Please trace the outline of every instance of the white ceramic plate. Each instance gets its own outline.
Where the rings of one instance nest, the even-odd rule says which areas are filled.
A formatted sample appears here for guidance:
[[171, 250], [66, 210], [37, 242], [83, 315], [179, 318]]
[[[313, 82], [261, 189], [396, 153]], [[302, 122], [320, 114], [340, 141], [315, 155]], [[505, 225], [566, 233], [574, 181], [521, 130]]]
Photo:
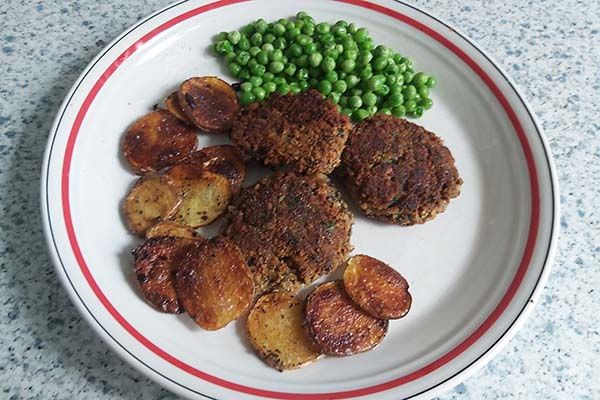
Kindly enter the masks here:
[[[62, 282], [82, 314], [111, 347], [140, 371], [173, 391], [190, 398], [238, 399], [247, 398], [317, 399], [363, 398], [386, 399], [427, 398], [458, 382], [489, 360], [512, 337], [535, 303], [547, 278], [557, 235], [557, 185], [549, 153], [538, 123], [512, 81], [480, 48], [438, 19], [405, 3], [384, 0], [371, 3], [358, 0], [322, 1], [265, 0], [247, 1], [226, 0], [213, 3], [191, 0], [174, 4], [140, 22], [117, 38], [88, 66], [67, 97], [59, 113], [49, 139], [43, 171], [42, 206], [47, 239]], [[119, 158], [119, 142], [126, 127], [190, 76], [215, 74], [227, 77], [226, 71], [207, 50], [212, 36], [222, 30], [232, 30], [260, 17], [270, 20], [294, 15], [301, 7], [319, 20], [347, 20], [368, 28], [376, 42], [386, 44], [415, 60], [416, 67], [437, 76], [439, 84], [433, 91], [434, 107], [419, 123], [441, 136], [453, 153], [464, 183], [461, 196], [452, 202], [446, 212], [423, 226], [399, 227], [372, 222], [357, 214], [352, 240], [357, 252], [370, 254], [398, 268], [409, 281], [415, 304], [406, 318], [391, 322], [388, 335], [378, 348], [354, 357], [324, 359], [302, 370], [280, 373], [264, 365], [250, 350], [243, 335], [243, 323], [234, 323], [217, 332], [201, 331], [188, 317], [162, 314], [149, 307], [140, 296], [132, 276], [130, 249], [136, 244], [122, 223], [119, 204], [135, 178]], [[211, 136], [201, 136], [202, 146], [227, 140]]]

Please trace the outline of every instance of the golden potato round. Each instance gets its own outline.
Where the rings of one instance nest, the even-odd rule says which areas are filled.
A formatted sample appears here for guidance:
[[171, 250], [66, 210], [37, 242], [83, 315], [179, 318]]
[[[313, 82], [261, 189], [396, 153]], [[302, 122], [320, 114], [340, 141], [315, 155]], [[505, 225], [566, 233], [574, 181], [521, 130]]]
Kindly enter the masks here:
[[192, 239], [202, 239], [192, 228], [169, 221], [162, 221], [148, 229], [146, 232], [146, 238], [148, 239], [156, 237], [176, 237]]
[[208, 133], [223, 133], [229, 131], [233, 123], [234, 118], [238, 115], [240, 108], [236, 92], [233, 89], [228, 83], [216, 77], [207, 76], [190, 78], [182, 83], [178, 91], [179, 102], [186, 116], [195, 126]]
[[137, 281], [147, 302], [162, 312], [171, 313], [182, 313], [183, 309], [179, 301], [174, 284], [174, 275], [183, 255], [198, 242], [194, 240], [171, 237], [151, 238], [132, 251]]
[[122, 154], [133, 170], [139, 173], [158, 171], [179, 161], [189, 155], [197, 145], [197, 133], [190, 125], [184, 123], [167, 111], [158, 109], [142, 117], [132, 124], [126, 133], [122, 145]]
[[181, 203], [172, 218], [177, 223], [188, 226], [192, 228], [208, 225], [225, 212], [232, 198], [231, 186], [228, 180], [223, 176], [209, 172], [203, 171], [199, 179], [191, 179], [182, 186], [183, 196]]
[[178, 189], [170, 184], [164, 177], [154, 176], [140, 178], [125, 199], [123, 206], [123, 210], [126, 221], [130, 231], [141, 236], [145, 235], [147, 229], [151, 227], [174, 214], [182, 200], [181, 194]]
[[309, 335], [323, 350], [325, 354], [336, 356], [347, 356], [370, 350], [382, 341], [388, 330], [388, 321], [372, 317], [356, 305], [345, 291], [342, 281], [331, 281], [319, 286], [307, 297], [305, 315], [305, 325]]
[[176, 117], [182, 121], [188, 124], [193, 125], [186, 116], [179, 102], [178, 92], [176, 91], [168, 96], [165, 100], [165, 105], [168, 111], [172, 113]]
[[247, 324], [248, 335], [251, 343], [261, 358], [269, 365], [280, 371], [298, 368], [318, 359], [321, 353], [317, 346], [313, 343], [307, 335], [303, 325], [304, 318], [303, 303], [294, 299], [293, 294], [282, 292], [274, 292], [262, 296], [253, 307], [248, 315]]
[[404, 317], [410, 309], [412, 302], [412, 298], [408, 290], [409, 286], [407, 282], [400, 273], [381, 261], [366, 255], [356, 255], [349, 260], [343, 275], [343, 280], [346, 291], [356, 304], [372, 316], [382, 319], [398, 319]]
[[231, 145], [218, 145], [216, 146], [206, 147], [191, 154], [185, 161], [196, 164], [206, 170], [223, 176], [227, 178], [232, 186], [232, 190], [234, 194], [238, 193], [241, 188], [245, 178], [246, 172], [246, 167], [243, 155], [237, 148]]
[[198, 325], [207, 330], [216, 330], [223, 327], [240, 316], [250, 305], [254, 295], [254, 287], [252, 275], [239, 250], [232, 242], [223, 238], [215, 238], [195, 246], [184, 256], [179, 268], [176, 273], [175, 284], [179, 299], [185, 310]]

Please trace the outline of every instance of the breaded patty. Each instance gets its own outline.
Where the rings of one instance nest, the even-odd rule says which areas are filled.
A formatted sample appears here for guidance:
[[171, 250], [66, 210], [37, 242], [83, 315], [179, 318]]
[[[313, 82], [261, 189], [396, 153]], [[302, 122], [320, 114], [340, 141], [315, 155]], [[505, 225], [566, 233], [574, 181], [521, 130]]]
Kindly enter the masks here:
[[451, 199], [459, 195], [462, 182], [455, 166], [453, 156], [438, 136], [409, 121], [390, 116], [378, 114], [357, 125], [351, 132], [342, 157], [341, 175], [352, 196], [362, 211], [370, 217], [403, 225], [420, 224], [432, 219], [438, 214], [443, 212]]
[[272, 289], [297, 290], [301, 284], [308, 283], [332, 271], [345, 262], [352, 247], [349, 242], [352, 222], [352, 217], [336, 189], [330, 185], [327, 177], [320, 175], [304, 176], [289, 172], [278, 172], [261, 180], [253, 186], [243, 190], [234, 206], [230, 207], [227, 225], [222, 234], [230, 238], [241, 250], [254, 276], [257, 295]]
[[316, 90], [311, 90], [295, 95], [283, 95], [274, 94], [262, 104], [254, 103], [245, 108], [233, 125], [231, 138], [235, 145], [245, 153], [247, 157], [262, 161], [265, 165], [276, 168], [281, 167], [305, 174], [331, 173], [337, 166], [351, 127], [348, 117], [338, 112], [336, 105], [326, 99]]

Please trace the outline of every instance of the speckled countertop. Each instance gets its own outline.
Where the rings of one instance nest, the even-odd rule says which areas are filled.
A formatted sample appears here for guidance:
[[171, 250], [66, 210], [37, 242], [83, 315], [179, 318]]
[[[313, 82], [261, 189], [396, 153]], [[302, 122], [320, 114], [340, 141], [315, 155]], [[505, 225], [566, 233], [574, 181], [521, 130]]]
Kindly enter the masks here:
[[[106, 43], [143, 16], [168, 4], [171, 0], [49, 1], [5, 0], [0, 3], [0, 399], [172, 399], [176, 397], [140, 375], [109, 350], [80, 317], [57, 280], [45, 246], [38, 203], [41, 160], [49, 130], [63, 97], [84, 67]], [[530, 319], [500, 355], [474, 376], [439, 399], [600, 399], [600, 214], [600, 22], [600, 2], [576, 0], [429, 1], [421, 0], [415, 2], [459, 27], [491, 53], [519, 84], [543, 124], [556, 161], [561, 186], [562, 230], [556, 261], [548, 285]]]

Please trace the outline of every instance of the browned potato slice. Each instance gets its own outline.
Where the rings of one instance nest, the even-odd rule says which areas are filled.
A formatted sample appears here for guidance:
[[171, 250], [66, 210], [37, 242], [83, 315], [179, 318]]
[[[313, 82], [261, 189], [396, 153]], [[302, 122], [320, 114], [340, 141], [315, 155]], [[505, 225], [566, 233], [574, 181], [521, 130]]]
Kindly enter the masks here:
[[179, 298], [185, 310], [199, 326], [208, 330], [218, 330], [237, 318], [250, 306], [254, 293], [254, 286], [251, 273], [238, 248], [230, 241], [224, 238], [216, 238], [201, 243], [186, 254], [176, 274], [176, 287]]
[[155, 225], [146, 231], [146, 238], [150, 239], [156, 237], [176, 237], [192, 239], [201, 239], [192, 228], [169, 221], [164, 221]]
[[169, 237], [151, 238], [132, 251], [137, 281], [144, 296], [148, 302], [159, 310], [168, 313], [182, 313], [183, 309], [178, 299], [174, 283], [174, 274], [182, 257], [197, 241], [188, 239]]
[[280, 371], [299, 368], [319, 358], [321, 353], [307, 335], [303, 325], [304, 315], [302, 303], [294, 299], [293, 295], [289, 293], [277, 292], [264, 295], [256, 303], [249, 313], [247, 321], [247, 328], [250, 341], [262, 359], [269, 365]]
[[132, 169], [139, 173], [158, 171], [173, 164], [189, 155], [195, 148], [197, 141], [197, 136], [195, 130], [175, 117], [170, 112], [163, 110], [156, 110], [142, 117], [133, 123], [126, 133], [122, 145], [122, 152]]
[[240, 109], [236, 93], [228, 83], [216, 77], [197, 77], [186, 80], [182, 83], [178, 91], [179, 101], [182, 108], [185, 114], [190, 121], [199, 128], [208, 133], [222, 133], [228, 131], [231, 127], [234, 119], [237, 115]]
[[165, 100], [165, 105], [168, 111], [172, 113], [175, 117], [188, 124], [192, 124], [186, 116], [179, 102], [178, 92], [177, 91], [170, 94]]
[[209, 224], [217, 218], [227, 209], [232, 197], [231, 186], [226, 178], [220, 175], [204, 171], [200, 178], [189, 180], [183, 187], [183, 199], [177, 211], [173, 216], [173, 220], [180, 224], [195, 228]]
[[406, 315], [411, 307], [412, 299], [408, 290], [409, 286], [407, 282], [400, 273], [381, 261], [366, 255], [356, 255], [349, 260], [343, 276], [343, 280], [346, 291], [352, 299], [364, 310], [374, 317], [382, 319], [398, 319]]
[[140, 178], [133, 188], [127, 196], [124, 202], [124, 213], [129, 229], [134, 233], [143, 236], [148, 228], [165, 219], [174, 214], [178, 206], [182, 200], [179, 190], [170, 184], [167, 179], [157, 176]]
[[358, 307], [347, 294], [341, 281], [326, 282], [318, 287], [307, 297], [305, 323], [309, 335], [323, 350], [327, 355], [346, 356], [369, 350], [381, 342], [386, 334], [388, 327], [388, 321], [374, 318]]
[[191, 185], [196, 181], [202, 178], [204, 171], [202, 167], [190, 162], [188, 162], [187, 159], [173, 166], [166, 171], [164, 175], [172, 184], [183, 189]]
[[238, 193], [245, 178], [246, 168], [243, 155], [238, 149], [231, 145], [218, 145], [204, 148], [193, 153], [188, 157], [187, 161], [197, 164], [205, 170], [221, 175], [227, 178], [232, 186], [232, 190], [234, 194]]

